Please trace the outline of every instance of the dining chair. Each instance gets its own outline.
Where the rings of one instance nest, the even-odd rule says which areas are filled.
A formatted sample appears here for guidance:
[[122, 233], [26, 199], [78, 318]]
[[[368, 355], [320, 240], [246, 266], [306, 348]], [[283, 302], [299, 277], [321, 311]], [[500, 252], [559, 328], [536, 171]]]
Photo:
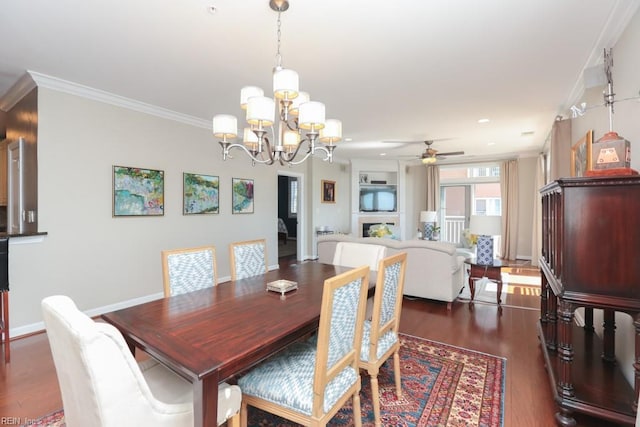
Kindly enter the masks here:
[[369, 266], [370, 270], [374, 271], [378, 270], [378, 262], [386, 256], [386, 246], [373, 244], [368, 244], [353, 242], [338, 242], [334, 254], [333, 264], [350, 267], [358, 267], [364, 265]]
[[[94, 321], [78, 309], [73, 301], [67, 296], [57, 295], [44, 298], [41, 303], [44, 321], [61, 392], [66, 425], [70, 427], [99, 426], [103, 427], [136, 426], [194, 426], [193, 385], [152, 358], [139, 363], [135, 359], [120, 332], [113, 325]], [[221, 383], [218, 389], [218, 426], [228, 420], [230, 426], [239, 426], [240, 420], [241, 391], [238, 386]]]
[[401, 399], [402, 395], [399, 353], [400, 344], [398, 333], [403, 297], [403, 292], [407, 255], [405, 251], [380, 260], [378, 269], [373, 304], [372, 319], [364, 322], [363, 336], [360, 357], [360, 367], [366, 370], [371, 378], [372, 399], [376, 426], [381, 426], [378, 376], [380, 368], [393, 354], [395, 384], [397, 398]]
[[164, 293], [165, 297], [177, 295], [217, 285], [217, 276], [216, 255], [214, 246], [203, 246], [199, 247], [169, 250], [164, 250], [161, 252], [162, 262]]
[[361, 386], [359, 371], [359, 360], [370, 269], [365, 265], [325, 280], [323, 290], [318, 333], [315, 345], [305, 342], [296, 342], [251, 370], [239, 379], [238, 383], [243, 393], [241, 416], [241, 426], [247, 426], [247, 407], [252, 406], [304, 425], [323, 426], [352, 398], [354, 423], [358, 427], [362, 425], [359, 393]]
[[259, 239], [232, 243], [229, 247], [230, 251], [231, 279], [236, 280], [263, 274], [268, 272], [267, 262], [266, 239]]

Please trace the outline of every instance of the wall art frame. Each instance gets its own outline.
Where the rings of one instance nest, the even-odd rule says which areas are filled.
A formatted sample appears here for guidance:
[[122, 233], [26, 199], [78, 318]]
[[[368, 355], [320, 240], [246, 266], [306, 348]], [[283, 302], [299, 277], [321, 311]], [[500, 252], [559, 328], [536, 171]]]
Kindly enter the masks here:
[[219, 176], [183, 172], [183, 215], [219, 214]]
[[148, 216], [164, 216], [164, 171], [160, 170], [133, 167], [117, 166], [114, 165], [112, 169], [113, 175], [113, 182], [112, 213], [113, 217]]
[[232, 214], [250, 214], [254, 213], [254, 179], [236, 178], [232, 178]]
[[336, 181], [322, 180], [321, 185], [321, 203], [335, 203]]
[[571, 156], [570, 171], [571, 177], [584, 177], [588, 171], [592, 170], [592, 154], [593, 130], [589, 130], [584, 136], [571, 147]]

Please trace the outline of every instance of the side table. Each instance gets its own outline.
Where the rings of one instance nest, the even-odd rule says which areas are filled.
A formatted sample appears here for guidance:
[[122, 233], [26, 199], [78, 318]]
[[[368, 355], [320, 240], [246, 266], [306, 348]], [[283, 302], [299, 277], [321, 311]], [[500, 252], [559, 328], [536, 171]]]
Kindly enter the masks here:
[[475, 281], [484, 278], [491, 280], [497, 283], [497, 305], [501, 304], [502, 283], [501, 269], [503, 265], [502, 261], [498, 259], [494, 259], [492, 265], [482, 265], [477, 263], [475, 257], [465, 259], [464, 263], [468, 265], [469, 285], [471, 296], [471, 301], [473, 301], [475, 296]]

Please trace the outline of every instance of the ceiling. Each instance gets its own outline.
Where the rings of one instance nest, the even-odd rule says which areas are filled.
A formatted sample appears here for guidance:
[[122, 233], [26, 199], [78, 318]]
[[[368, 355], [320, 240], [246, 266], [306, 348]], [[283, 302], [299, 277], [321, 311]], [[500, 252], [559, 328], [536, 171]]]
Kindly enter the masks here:
[[[340, 143], [335, 155], [337, 159], [380, 158], [381, 152], [394, 159], [410, 159], [424, 151], [424, 145], [380, 142], [436, 140], [432, 147], [442, 152], [463, 151], [467, 154], [449, 158], [448, 162], [533, 155], [541, 150], [555, 118], [578, 100], [583, 90], [582, 71], [602, 63], [602, 49], [612, 46], [639, 6], [638, 0], [540, 0], [524, 2], [509, 0], [321, 0], [291, 0], [290, 9], [282, 15], [282, 64], [300, 73], [300, 88], [326, 104], [327, 118], [342, 119], [344, 136], [352, 140]], [[268, 7], [268, 0], [122, 0], [106, 1], [66, 0], [3, 0], [0, 9], [0, 100], [27, 70], [190, 116], [210, 127], [210, 118], [217, 113], [235, 114], [243, 122], [239, 102], [240, 87], [253, 84], [271, 92], [271, 70], [275, 63], [277, 14]]]

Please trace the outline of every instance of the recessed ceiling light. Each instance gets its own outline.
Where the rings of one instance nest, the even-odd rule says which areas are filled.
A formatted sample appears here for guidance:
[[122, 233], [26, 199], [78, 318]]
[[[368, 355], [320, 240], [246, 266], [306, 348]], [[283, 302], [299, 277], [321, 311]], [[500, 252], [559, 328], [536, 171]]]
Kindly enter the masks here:
[[344, 139], [346, 143], [347, 142], [351, 142], [353, 139], [349, 137], [348, 137]]
[[217, 10], [217, 7], [215, 5], [211, 5], [207, 7], [208, 12], [211, 14], [216, 14]]
[[536, 132], [532, 131], [523, 131], [522, 133], [521, 131], [521, 136], [523, 137], [535, 135], [533, 134]]
[[479, 119], [478, 122], [480, 124], [482, 124], [490, 122], [491, 121], [487, 118], [481, 118], [483, 119]]
[[383, 153], [385, 152], [378, 154], [381, 156], [386, 156], [387, 154], [388, 153]]
[[494, 142], [488, 142], [487, 145], [490, 146], [497, 144]]

